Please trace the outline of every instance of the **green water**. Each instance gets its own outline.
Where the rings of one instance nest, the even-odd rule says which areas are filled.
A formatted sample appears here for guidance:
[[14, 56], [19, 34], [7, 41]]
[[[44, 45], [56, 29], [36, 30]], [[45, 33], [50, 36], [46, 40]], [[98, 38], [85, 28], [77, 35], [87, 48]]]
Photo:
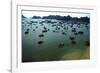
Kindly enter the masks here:
[[[89, 33], [90, 32], [88, 28], [88, 31], [85, 26], [80, 27], [82, 28], [77, 28], [76, 26], [72, 26], [74, 27], [78, 30], [76, 31], [80, 31], [80, 30], [84, 32], [84, 33], [82, 36], [81, 34], [75, 35], [74, 34], [71, 30], [73, 29], [66, 24], [65, 28], [66, 27], [70, 27], [69, 28], [68, 30], [64, 30], [65, 33], [66, 31], [66, 35], [63, 35], [61, 31], [64, 29], [61, 26], [59, 31], [58, 29], [58, 33], [54, 32], [53, 33], [54, 27], [50, 26], [53, 24], [44, 24], [46, 28], [47, 28], [51, 29], [47, 32], [45, 33], [42, 32], [44, 26], [42, 26], [38, 23], [36, 25], [32, 25], [28, 24], [30, 26], [25, 26], [23, 30], [22, 28], [22, 62], [32, 62], [47, 61], [55, 61], [70, 60], [78, 60], [89, 59], [89, 46], [84, 45], [86, 44], [85, 41], [89, 41], [90, 38]], [[71, 36], [75, 37], [76, 44], [72, 44], [70, 39], [68, 38]], [[64, 46], [62, 47], [58, 47], [60, 43], [64, 43]], [[25, 34], [25, 32], [28, 27], [29, 29], [29, 33], [27, 34]], [[43, 41], [43, 43], [42, 44], [38, 44], [38, 41]], [[39, 37], [40, 34], [42, 34], [45, 36], [43, 37]], [[42, 21], [42, 20], [36, 20], [39, 21], [37, 22]], [[38, 28], [35, 27], [38, 26]], [[35, 29], [35, 31], [32, 30]]]

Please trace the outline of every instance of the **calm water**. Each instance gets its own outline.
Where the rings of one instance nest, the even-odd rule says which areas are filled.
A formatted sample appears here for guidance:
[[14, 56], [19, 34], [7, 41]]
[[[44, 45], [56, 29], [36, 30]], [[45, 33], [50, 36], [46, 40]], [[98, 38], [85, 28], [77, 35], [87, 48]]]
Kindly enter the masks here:
[[[27, 24], [26, 20], [24, 20], [24, 23], [22, 25], [22, 62], [29, 62], [46, 61], [50, 61], [67, 60], [76, 60], [85, 59], [89, 59], [89, 50], [90, 46], [89, 48], [90, 27], [89, 24], [83, 24], [84, 23], [79, 24], [79, 27], [78, 24], [74, 24], [75, 25], [71, 26], [72, 24], [69, 24], [69, 23], [58, 20], [54, 20], [48, 19], [49, 20], [43, 19], [30, 19]], [[51, 21], [55, 23], [48, 22], [46, 21]], [[40, 22], [45, 21], [42, 23]], [[69, 38], [72, 37], [72, 39]], [[32, 23], [30, 22], [33, 21]], [[62, 22], [64, 23], [59, 23]], [[87, 25], [87, 27], [85, 26]], [[44, 29], [44, 33], [43, 31]], [[75, 31], [72, 31], [73, 30]]]

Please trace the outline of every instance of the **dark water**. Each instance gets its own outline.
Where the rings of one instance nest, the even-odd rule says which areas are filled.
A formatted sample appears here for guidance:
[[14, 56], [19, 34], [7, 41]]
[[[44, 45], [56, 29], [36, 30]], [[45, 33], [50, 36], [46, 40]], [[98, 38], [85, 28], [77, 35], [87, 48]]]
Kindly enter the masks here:
[[[71, 23], [63, 22], [65, 21], [46, 19], [48, 20], [44, 19], [29, 19], [27, 24], [25, 19], [24, 22], [22, 25], [22, 62], [30, 62], [47, 61], [51, 61], [68, 60], [78, 60], [89, 59], [90, 56], [89, 55], [90, 50], [89, 52], [90, 47], [89, 43], [91, 42], [89, 42], [90, 36], [90, 25], [87, 23], [73, 24], [73, 27]], [[55, 23], [48, 22], [46, 21], [51, 21]], [[42, 23], [40, 22], [45, 21]], [[31, 22], [32, 21], [34, 22]]]

